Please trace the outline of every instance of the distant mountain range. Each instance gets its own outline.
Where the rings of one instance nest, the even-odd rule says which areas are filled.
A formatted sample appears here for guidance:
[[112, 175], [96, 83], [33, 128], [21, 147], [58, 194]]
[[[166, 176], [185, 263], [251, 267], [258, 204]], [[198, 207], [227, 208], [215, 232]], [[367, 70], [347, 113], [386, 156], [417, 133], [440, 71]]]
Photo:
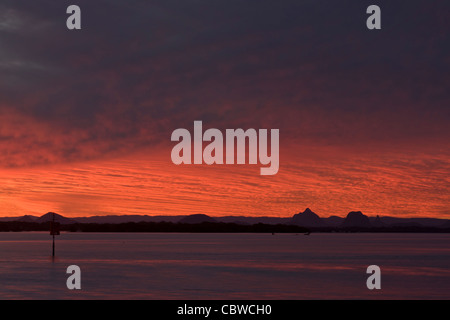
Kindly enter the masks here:
[[[312, 229], [341, 228], [360, 228], [364, 229], [373, 228], [410, 227], [450, 228], [450, 220], [446, 219], [430, 218], [400, 218], [387, 216], [383, 217], [378, 216], [374, 217], [369, 217], [358, 211], [351, 212], [344, 218], [336, 216], [331, 216], [327, 218], [323, 218], [316, 214], [311, 209], [307, 208], [306, 210], [287, 218], [273, 217], [257, 217], [235, 216], [212, 217], [203, 214], [172, 216], [125, 215], [116, 215], [84, 217], [68, 218], [55, 213], [55, 221], [64, 224], [88, 223], [103, 224], [116, 224], [132, 222], [168, 222], [175, 223], [196, 224], [206, 222], [217, 222], [241, 224], [241, 225], [268, 224], [276, 225], [277, 224], [294, 225]], [[39, 223], [51, 221], [53, 218], [53, 213], [49, 213], [39, 216], [26, 215], [18, 217], [6, 217], [0, 218], [0, 222], [10, 221], [27, 222], [34, 222]]]

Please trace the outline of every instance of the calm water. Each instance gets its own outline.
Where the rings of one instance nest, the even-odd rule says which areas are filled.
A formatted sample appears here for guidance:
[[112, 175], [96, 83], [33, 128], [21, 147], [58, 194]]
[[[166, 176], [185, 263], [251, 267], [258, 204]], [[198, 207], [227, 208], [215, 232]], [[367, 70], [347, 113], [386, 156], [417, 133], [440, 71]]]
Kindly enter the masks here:
[[[290, 234], [178, 234], [105, 234], [65, 233], [57, 238], [56, 248], [57, 256], [53, 262], [51, 256], [51, 237], [46, 233], [0, 233], [0, 299], [345, 299], [450, 299], [450, 234], [313, 234], [309, 236]], [[73, 264], [78, 265], [82, 272], [82, 291], [71, 291], [66, 288], [66, 268]], [[382, 290], [371, 291], [366, 288], [366, 267], [374, 264], [380, 266], [382, 273]]]

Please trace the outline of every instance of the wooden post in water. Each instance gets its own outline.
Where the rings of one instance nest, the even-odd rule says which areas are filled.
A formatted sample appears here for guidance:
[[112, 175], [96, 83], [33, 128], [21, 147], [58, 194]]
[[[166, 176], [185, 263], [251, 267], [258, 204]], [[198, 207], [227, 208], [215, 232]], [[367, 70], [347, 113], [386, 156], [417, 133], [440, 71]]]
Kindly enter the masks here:
[[50, 223], [50, 236], [51, 234], [53, 238], [52, 241], [52, 256], [54, 259], [55, 255], [55, 235], [59, 235], [60, 234], [59, 227], [59, 223], [57, 222], [55, 222], [55, 213], [52, 212], [52, 220]]
[[53, 239], [52, 246], [52, 257], [55, 257], [55, 234], [54, 230], [55, 222], [55, 213], [53, 213], [52, 222], [52, 233], [51, 231]]

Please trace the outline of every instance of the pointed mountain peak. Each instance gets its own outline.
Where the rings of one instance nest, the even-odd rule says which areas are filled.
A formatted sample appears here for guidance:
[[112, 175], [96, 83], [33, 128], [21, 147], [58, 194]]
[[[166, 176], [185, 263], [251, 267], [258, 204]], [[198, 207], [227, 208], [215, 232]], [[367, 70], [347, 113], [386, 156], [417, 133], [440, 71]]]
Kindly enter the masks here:
[[322, 219], [309, 208], [308, 208], [303, 212], [299, 213], [293, 216], [292, 221], [294, 224], [306, 227], [322, 227], [326, 226], [326, 225]]
[[48, 218], [48, 217], [52, 218], [54, 214], [56, 219], [56, 217], [62, 217], [63, 217], [63, 216], [53, 212], [49, 212], [45, 214], [40, 217], [41, 218]]

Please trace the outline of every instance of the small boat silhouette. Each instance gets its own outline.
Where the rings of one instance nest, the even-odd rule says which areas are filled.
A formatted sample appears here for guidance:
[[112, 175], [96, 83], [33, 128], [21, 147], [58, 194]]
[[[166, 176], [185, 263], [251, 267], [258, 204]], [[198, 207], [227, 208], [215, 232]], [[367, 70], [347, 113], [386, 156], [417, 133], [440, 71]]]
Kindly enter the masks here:
[[308, 232], [303, 235], [305, 235], [309, 236], [310, 234], [309, 230]]

